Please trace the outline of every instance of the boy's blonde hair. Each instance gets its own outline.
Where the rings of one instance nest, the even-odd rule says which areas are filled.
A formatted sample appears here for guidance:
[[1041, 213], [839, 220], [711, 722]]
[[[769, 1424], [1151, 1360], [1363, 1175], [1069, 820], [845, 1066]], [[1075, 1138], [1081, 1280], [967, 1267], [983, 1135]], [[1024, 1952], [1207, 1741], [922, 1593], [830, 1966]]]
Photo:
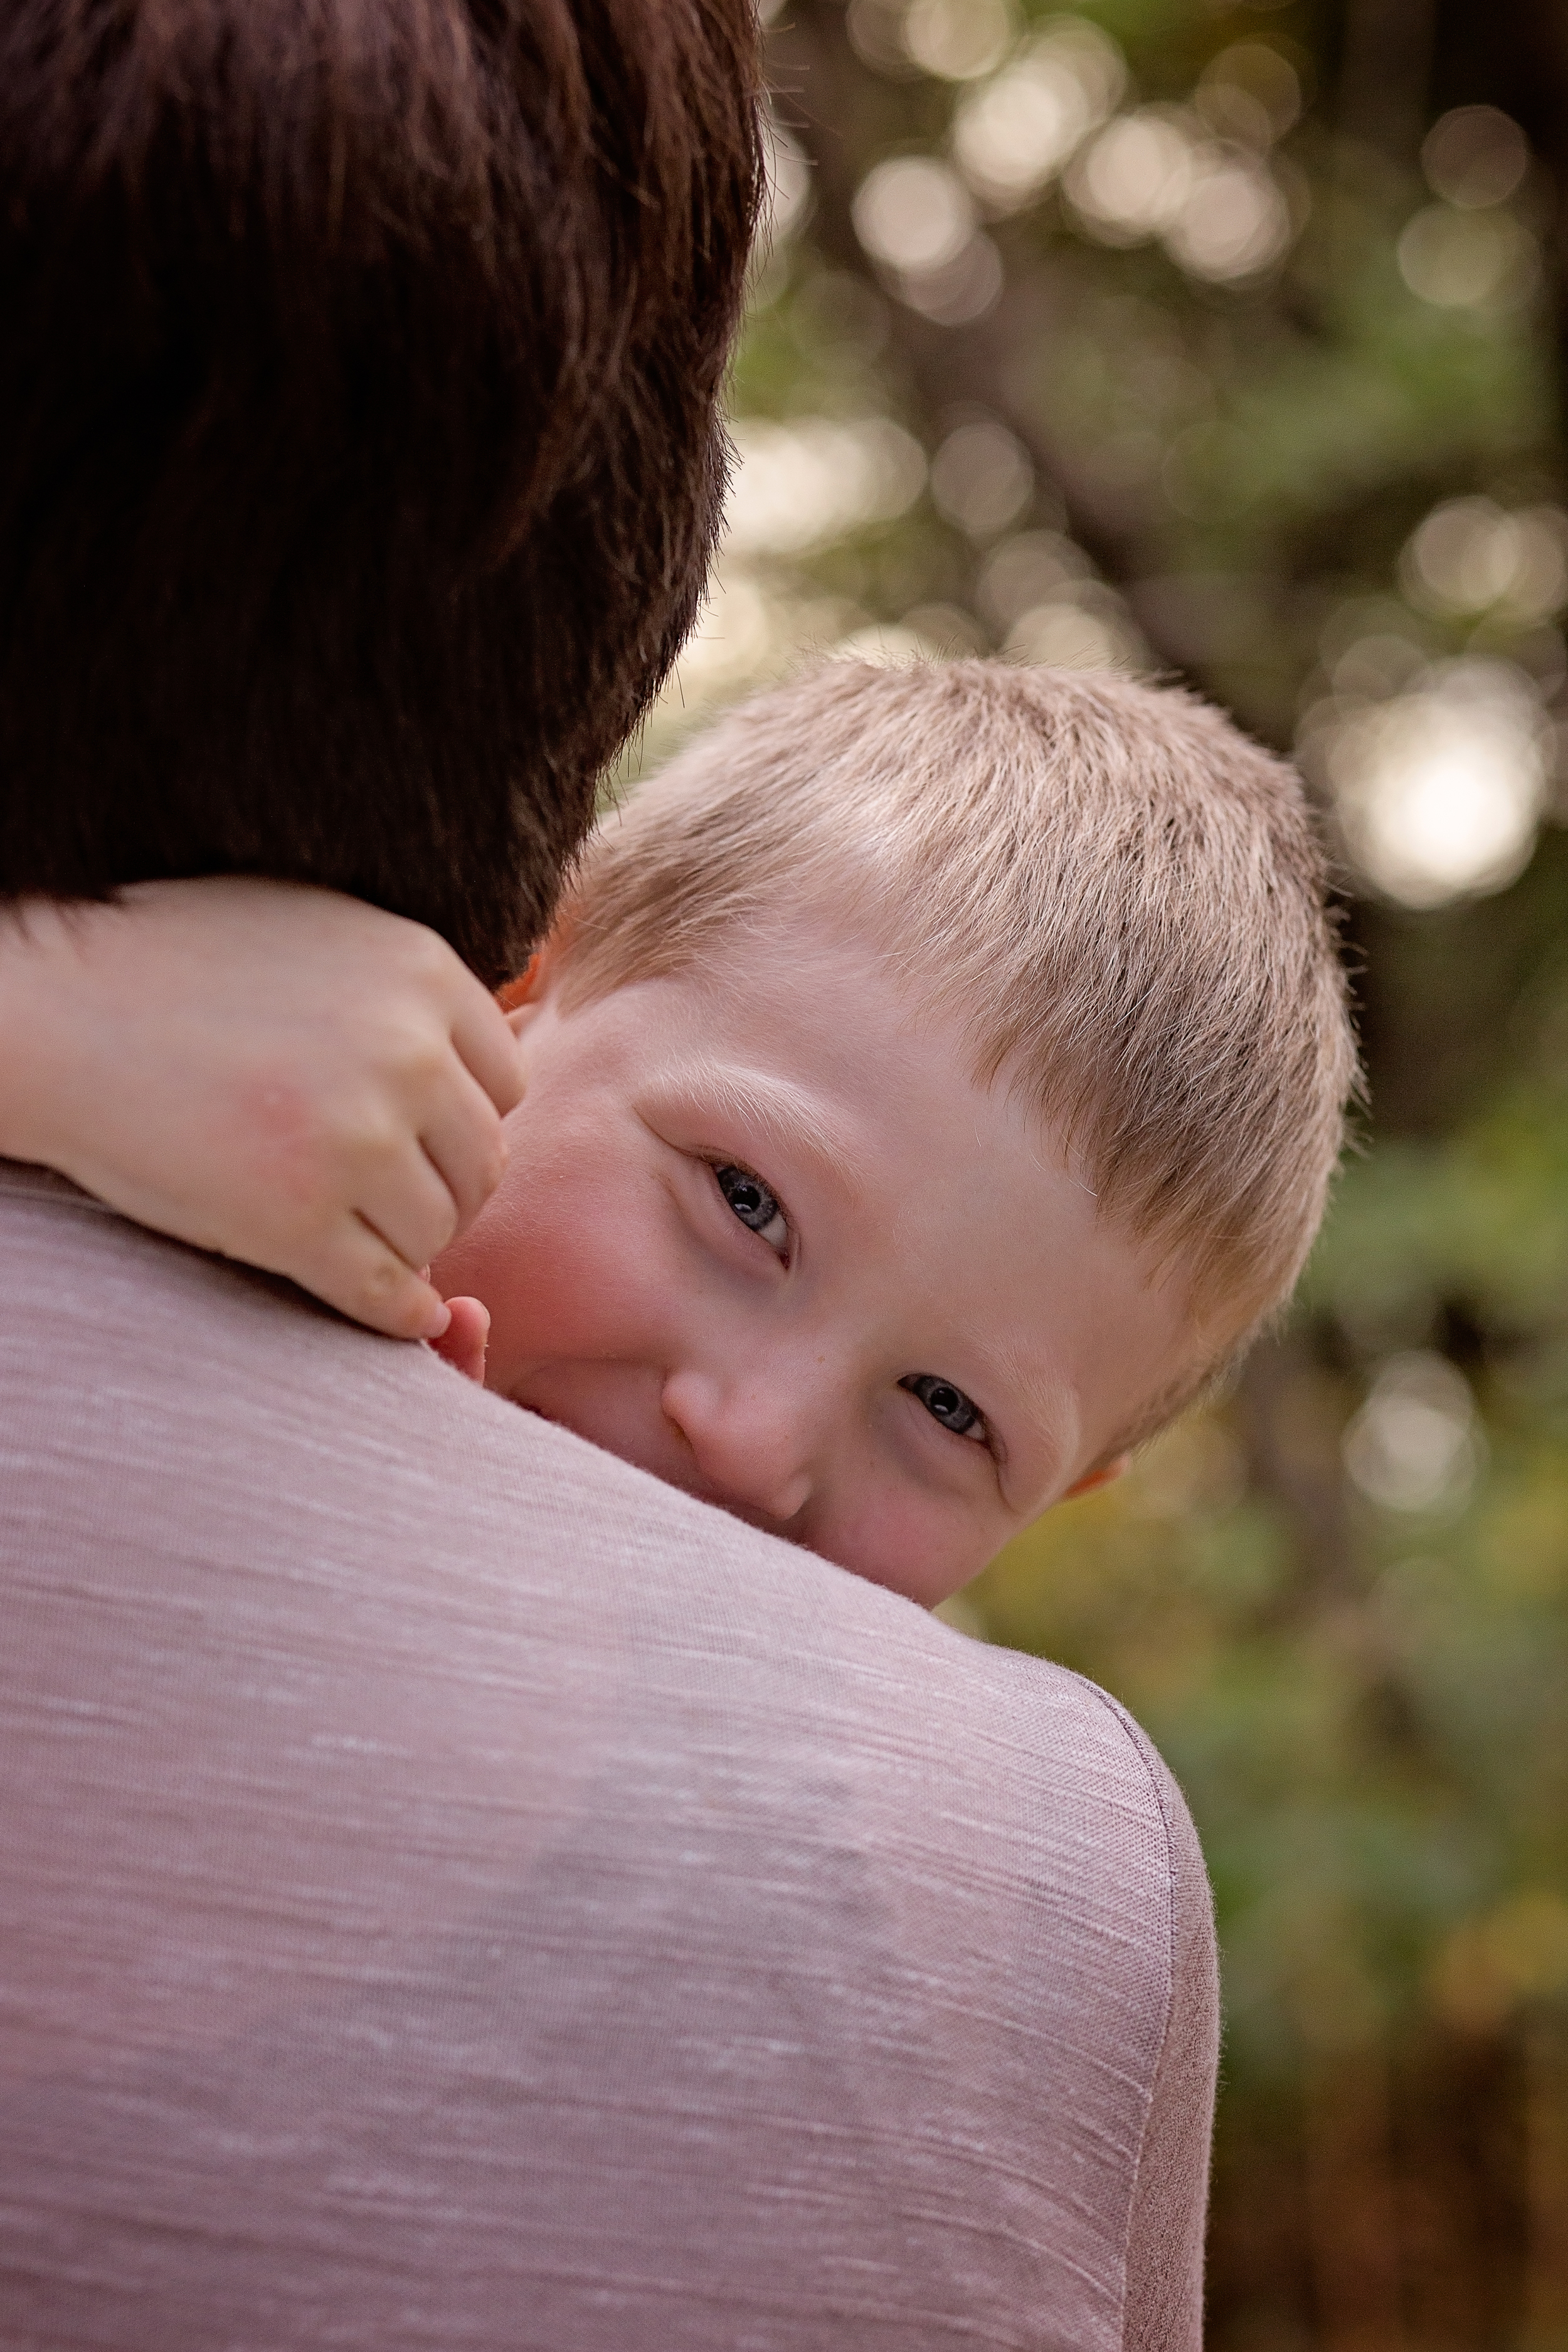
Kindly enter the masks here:
[[956, 1014], [971, 1042], [976, 1081], [1013, 1088], [1059, 1134], [1102, 1210], [1189, 1280], [1196, 1311], [1220, 1353], [1289, 1294], [1321, 1220], [1356, 1071], [1343, 974], [1325, 903], [1325, 864], [1299, 778], [1191, 695], [1118, 677], [969, 660], [893, 668], [830, 661], [731, 711], [597, 828], [569, 892], [556, 934], [558, 979], [567, 1003], [698, 963], [718, 936], [796, 912], [823, 913], [873, 939], [915, 1001]]

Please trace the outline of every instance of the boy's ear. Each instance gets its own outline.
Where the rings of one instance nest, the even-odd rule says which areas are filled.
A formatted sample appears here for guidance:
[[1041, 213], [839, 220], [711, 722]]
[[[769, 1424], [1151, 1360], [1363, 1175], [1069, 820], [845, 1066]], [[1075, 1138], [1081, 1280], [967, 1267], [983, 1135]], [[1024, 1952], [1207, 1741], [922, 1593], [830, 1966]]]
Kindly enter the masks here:
[[1087, 1495], [1111, 1484], [1121, 1476], [1129, 1467], [1131, 1460], [1131, 1454], [1123, 1454], [1088, 1473], [1066, 1490], [1061, 1499], [1070, 1499]]
[[551, 971], [549, 950], [545, 947], [536, 951], [521, 975], [502, 986], [497, 992], [497, 1000], [515, 1036], [521, 1036], [534, 1016], [546, 992]]

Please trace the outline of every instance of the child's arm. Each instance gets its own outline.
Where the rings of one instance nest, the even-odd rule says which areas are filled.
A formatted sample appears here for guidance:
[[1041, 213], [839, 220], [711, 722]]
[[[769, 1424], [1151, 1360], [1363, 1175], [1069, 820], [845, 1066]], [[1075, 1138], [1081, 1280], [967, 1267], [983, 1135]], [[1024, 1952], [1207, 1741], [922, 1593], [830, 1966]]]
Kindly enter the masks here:
[[289, 1276], [348, 1314], [395, 1337], [435, 1337], [446, 1328], [448, 1310], [419, 1271], [479, 1210], [505, 1161], [500, 1120], [522, 1093], [516, 1039], [493, 999], [443, 941], [426, 929], [333, 893], [239, 877], [139, 885], [110, 906], [59, 906], [37, 899], [0, 909], [0, 1154], [50, 1166], [141, 1223]]

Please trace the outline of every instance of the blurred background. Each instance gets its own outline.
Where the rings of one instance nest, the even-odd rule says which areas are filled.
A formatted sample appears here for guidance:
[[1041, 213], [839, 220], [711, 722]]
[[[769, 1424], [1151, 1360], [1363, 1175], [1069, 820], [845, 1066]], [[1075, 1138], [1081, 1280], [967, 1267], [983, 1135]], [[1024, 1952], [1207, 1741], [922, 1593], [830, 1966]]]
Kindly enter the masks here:
[[1293, 1320], [1221, 1404], [1171, 1432], [1119, 1488], [1053, 1513], [957, 1605], [968, 1632], [1068, 1660], [1121, 1696], [1159, 1740], [1191, 1797], [1217, 1885], [1228, 2018], [1211, 2256], [1211, 2338], [1218, 2352], [1568, 2347], [1568, 533], [1563, 451], [1568, 252], [1568, 0], [1100, 0], [1037, 15], [1026, 0], [784, 0], [772, 19], [773, 222], [732, 391], [739, 472], [717, 593], [637, 757], [656, 763], [693, 723], [813, 647], [885, 656], [973, 650], [1187, 679], [1302, 765], [1334, 831], [1370, 1078], [1371, 1109]]

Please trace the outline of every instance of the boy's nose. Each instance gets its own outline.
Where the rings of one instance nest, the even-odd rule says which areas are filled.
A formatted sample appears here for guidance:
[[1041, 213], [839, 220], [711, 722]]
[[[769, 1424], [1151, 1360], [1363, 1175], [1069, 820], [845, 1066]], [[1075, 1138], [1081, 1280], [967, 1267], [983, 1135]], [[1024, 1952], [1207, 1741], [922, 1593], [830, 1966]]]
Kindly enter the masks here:
[[705, 1492], [722, 1503], [782, 1525], [794, 1519], [806, 1506], [813, 1486], [808, 1434], [786, 1401], [769, 1394], [766, 1389], [731, 1390], [708, 1374], [684, 1369], [669, 1374], [665, 1382], [661, 1401], [665, 1415], [688, 1444]]

